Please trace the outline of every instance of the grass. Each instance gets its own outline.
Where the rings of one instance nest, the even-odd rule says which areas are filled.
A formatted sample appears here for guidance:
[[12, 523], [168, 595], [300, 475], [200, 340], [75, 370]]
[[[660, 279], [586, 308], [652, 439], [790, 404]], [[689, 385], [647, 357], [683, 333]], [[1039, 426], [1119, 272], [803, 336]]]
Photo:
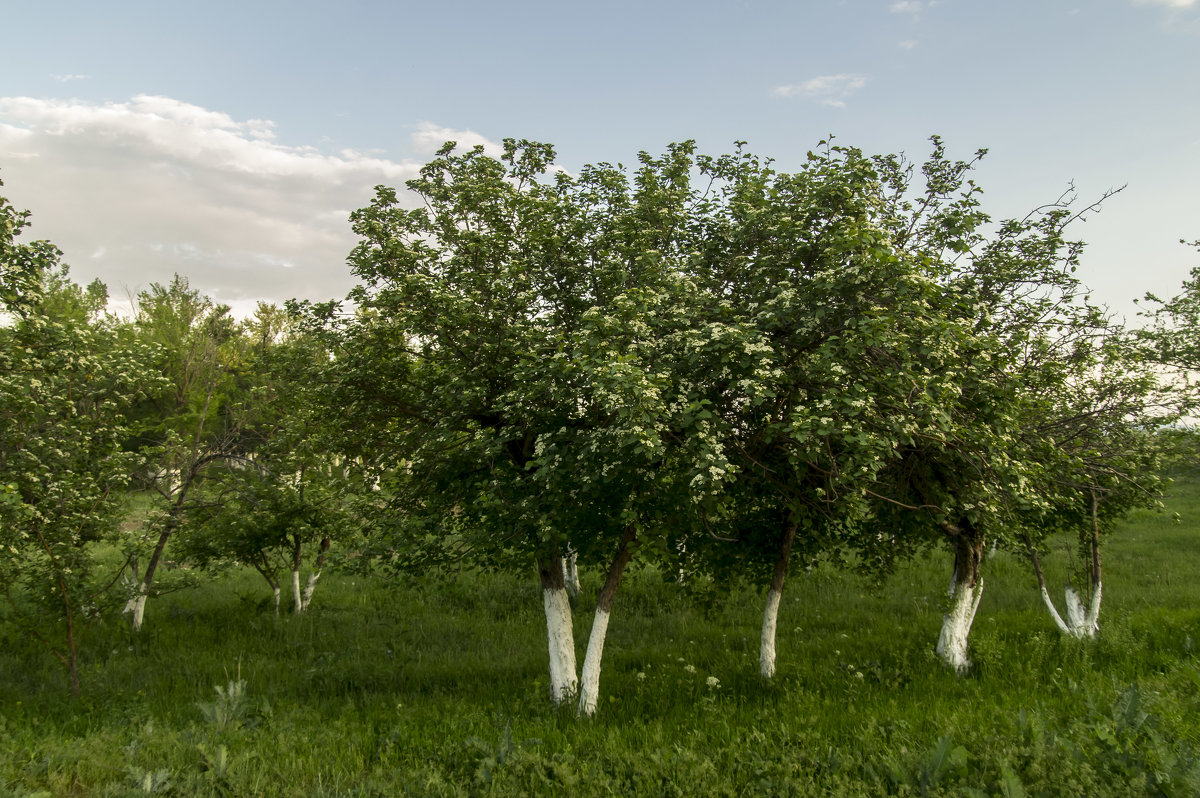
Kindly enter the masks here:
[[[939, 554], [911, 563], [876, 590], [850, 575], [819, 569], [792, 575], [780, 610], [779, 675], [768, 685], [756, 675], [762, 588], [743, 587], [717, 607], [702, 611], [651, 569], [634, 569], [618, 597], [605, 653], [600, 715], [585, 722], [549, 704], [540, 592], [535, 575], [464, 574], [450, 580], [326, 574], [308, 615], [274, 618], [260, 577], [246, 571], [150, 602], [144, 634], [134, 639], [119, 618], [103, 622], [84, 642], [81, 700], [70, 700], [60, 668], [41, 648], [0, 632], [0, 795], [721, 795], [1194, 795], [1200, 793], [1200, 587], [1200, 480], [1186, 480], [1172, 493], [1166, 514], [1139, 513], [1106, 545], [1104, 606], [1099, 640], [1081, 643], [1060, 637], [1042, 607], [1027, 563], [1002, 552], [987, 561], [985, 595], [971, 637], [972, 673], [959, 679], [933, 659], [949, 562]], [[574, 617], [581, 657], [600, 575], [592, 572]], [[1065, 546], [1045, 560], [1048, 584], [1060, 584], [1069, 564]]]

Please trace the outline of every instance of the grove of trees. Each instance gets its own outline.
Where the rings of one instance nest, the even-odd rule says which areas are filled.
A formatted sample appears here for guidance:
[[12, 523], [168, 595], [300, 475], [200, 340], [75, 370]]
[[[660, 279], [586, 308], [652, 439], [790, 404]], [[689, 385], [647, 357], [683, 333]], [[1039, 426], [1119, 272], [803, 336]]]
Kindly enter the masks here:
[[[939, 547], [954, 557], [936, 654], [958, 673], [969, 670], [968, 637], [983, 594], [988, 550], [1003, 548], [1025, 558], [1052, 621], [1064, 635], [1093, 638], [1100, 628], [1102, 540], [1132, 508], [1157, 504], [1169, 434], [1196, 402], [1188, 377], [1197, 368], [1197, 276], [1167, 303], [1152, 297], [1146, 325], [1131, 330], [1094, 303], [1076, 275], [1083, 249], [1069, 231], [1081, 212], [1061, 199], [1016, 220], [992, 220], [971, 177], [976, 160], [953, 160], [937, 137], [923, 165], [822, 141], [792, 173], [738, 145], [730, 155], [707, 156], [688, 141], [638, 158], [634, 169], [602, 162], [569, 174], [547, 144], [507, 139], [500, 158], [447, 144], [402, 191], [384, 186], [350, 220], [359, 242], [347, 260], [358, 284], [344, 302], [265, 304], [242, 322], [179, 277], [139, 293], [130, 319], [106, 314], [104, 285], [76, 286], [52, 244], [20, 242], [29, 218], [0, 198], [0, 293], [7, 319], [0, 329], [0, 618], [31, 630], [62, 662], [78, 694], [77, 653], [88, 624], [126, 612], [135, 634], [144, 627], [148, 599], [240, 565], [262, 574], [276, 615], [288, 581], [293, 612], [306, 611], [331, 551], [384, 574], [479, 568], [525, 571], [540, 578], [552, 701], [596, 713], [604, 648], [624, 572], [634, 560], [656, 566], [684, 590], [716, 594], [747, 581], [765, 587], [758, 668], [765, 679], [775, 675], [780, 605], [789, 569], [824, 561], [879, 581], [916, 554]], [[1084, 568], [1066, 592], [1064, 619], [1045, 585], [1039, 558], [1052, 534], [1077, 537]], [[567, 562], [603, 576], [579, 669]]]

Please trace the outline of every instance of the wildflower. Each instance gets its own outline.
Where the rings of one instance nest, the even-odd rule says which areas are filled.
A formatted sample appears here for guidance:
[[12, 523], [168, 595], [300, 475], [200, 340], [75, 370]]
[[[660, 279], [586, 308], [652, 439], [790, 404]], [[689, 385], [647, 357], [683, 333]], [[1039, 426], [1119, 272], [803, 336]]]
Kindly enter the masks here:
[[706, 680], [707, 686], [711, 689], [719, 689], [720, 685], [718, 677], [713, 676], [709, 676]]
[[638, 672], [635, 678], [639, 681], [644, 681], [646, 678], [646, 673], [644, 672]]
[[687, 664], [684, 668], [685, 671], [690, 674], [694, 674], [696, 671], [695, 665]]

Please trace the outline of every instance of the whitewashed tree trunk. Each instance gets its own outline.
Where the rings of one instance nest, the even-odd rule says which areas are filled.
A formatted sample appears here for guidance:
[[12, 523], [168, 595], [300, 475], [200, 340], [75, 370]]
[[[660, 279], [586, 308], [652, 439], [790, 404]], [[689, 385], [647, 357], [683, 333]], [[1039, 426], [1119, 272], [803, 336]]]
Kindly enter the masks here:
[[1054, 604], [1044, 583], [1040, 588], [1040, 592], [1044, 603], [1055, 624], [1063, 634], [1072, 634], [1071, 629], [1061, 616]]
[[1027, 550], [1036, 575], [1044, 604], [1056, 626], [1063, 634], [1079, 639], [1093, 639], [1099, 632], [1099, 618], [1102, 596], [1102, 574], [1099, 541], [1098, 513], [1099, 497], [1094, 491], [1092, 497], [1092, 508], [1093, 526], [1091, 536], [1091, 558], [1090, 579], [1091, 595], [1086, 607], [1082, 598], [1069, 582], [1064, 589], [1066, 620], [1060, 615], [1048, 592], [1036, 549], [1030, 539], [1026, 539]]
[[277, 618], [280, 614], [281, 591], [278, 586], [273, 586], [274, 613]]
[[302, 594], [301, 599], [300, 612], [307, 611], [318, 580], [321, 574], [320, 569], [310, 574]]
[[579, 715], [584, 716], [593, 716], [597, 710], [599, 697], [599, 680], [603, 650], [610, 614], [607, 610], [598, 607], [595, 614], [582, 672], [579, 708]]
[[599, 681], [604, 643], [614, 601], [624, 570], [632, 556], [632, 548], [636, 542], [636, 529], [631, 525], [625, 531], [600, 593], [581, 676], [578, 712], [580, 716], [591, 717], [597, 711], [599, 699]]
[[1044, 604], [1056, 626], [1062, 633], [1077, 639], [1094, 639], [1099, 630], [1098, 618], [1100, 611], [1102, 592], [1102, 583], [1096, 583], [1093, 587], [1091, 599], [1086, 607], [1075, 589], [1069, 585], [1064, 588], [1065, 598], [1066, 620], [1060, 615], [1044, 585], [1040, 589]]
[[[299, 612], [305, 612], [309, 608], [316, 584], [322, 572], [331, 544], [330, 537], [324, 536], [321, 541], [318, 555], [313, 570], [308, 579], [300, 600]], [[295, 567], [299, 569], [300, 556], [299, 541], [297, 547], [295, 557]]]
[[789, 521], [781, 540], [779, 553], [774, 569], [765, 607], [760, 644], [760, 672], [763, 677], [769, 679], [773, 677], [776, 671], [776, 649], [775, 644], [778, 616], [782, 594], [797, 528], [795, 524]]
[[293, 569], [291, 573], [293, 594], [293, 609], [295, 613], [302, 613], [304, 610], [303, 598], [300, 583], [300, 573], [299, 569]]
[[144, 581], [139, 583], [137, 595], [133, 597], [127, 605], [127, 609], [131, 614], [131, 625], [134, 632], [139, 632], [143, 626], [145, 606], [148, 594], [148, 587]]
[[575, 698], [578, 693], [578, 683], [570, 603], [567, 590], [561, 587], [556, 589], [543, 589], [543, 596], [547, 628], [551, 697], [555, 704], [564, 704]]
[[543, 594], [543, 603], [546, 620], [551, 698], [554, 703], [563, 704], [572, 700], [578, 695], [578, 683], [571, 608], [568, 592], [565, 586], [565, 558], [540, 558], [537, 563]]
[[763, 677], [769, 679], [773, 677], [776, 671], [776, 657], [775, 640], [778, 615], [782, 593], [772, 588], [768, 592], [761, 635], [760, 652], [760, 670]]
[[950, 611], [945, 615], [936, 649], [936, 654], [959, 674], [965, 673], [971, 667], [967, 654], [969, 633], [978, 608], [983, 589], [983, 581], [981, 577], [974, 586], [960, 581], [955, 590]]
[[984, 586], [981, 569], [985, 548], [984, 536], [969, 522], [964, 521], [961, 525], [943, 523], [943, 528], [955, 543], [955, 564], [950, 586], [950, 609], [944, 616], [936, 650], [937, 656], [960, 675], [969, 670], [971, 664], [968, 655], [968, 638], [982, 595]]

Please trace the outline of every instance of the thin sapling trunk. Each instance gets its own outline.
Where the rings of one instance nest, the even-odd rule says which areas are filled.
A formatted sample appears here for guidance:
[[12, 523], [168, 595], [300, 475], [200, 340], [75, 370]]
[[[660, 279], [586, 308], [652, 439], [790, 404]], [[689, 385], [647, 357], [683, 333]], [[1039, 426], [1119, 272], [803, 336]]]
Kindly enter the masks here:
[[580, 587], [578, 565], [578, 552], [572, 547], [568, 547], [567, 552], [561, 559], [564, 583], [569, 594], [572, 599], [577, 599], [580, 591]]
[[293, 609], [294, 613], [302, 613], [305, 608], [300, 583], [300, 577], [302, 548], [302, 544], [298, 535], [293, 535], [293, 547], [292, 568], [291, 572], [294, 604]]
[[[168, 541], [178, 526], [188, 492], [196, 478], [201, 465], [200, 452], [200, 441], [204, 427], [204, 420], [207, 416], [212, 399], [215, 386], [210, 385], [192, 444], [190, 462], [186, 472], [181, 468], [178, 473], [179, 484], [176, 489], [176, 496], [168, 511], [167, 517], [153, 553], [139, 584], [137, 595], [133, 598], [132, 615], [132, 627], [134, 632], [139, 632], [143, 624], [145, 605], [154, 576]], [[167, 470], [167, 479], [171, 479], [171, 471]], [[172, 487], [169, 483], [166, 494], [170, 493]]]

